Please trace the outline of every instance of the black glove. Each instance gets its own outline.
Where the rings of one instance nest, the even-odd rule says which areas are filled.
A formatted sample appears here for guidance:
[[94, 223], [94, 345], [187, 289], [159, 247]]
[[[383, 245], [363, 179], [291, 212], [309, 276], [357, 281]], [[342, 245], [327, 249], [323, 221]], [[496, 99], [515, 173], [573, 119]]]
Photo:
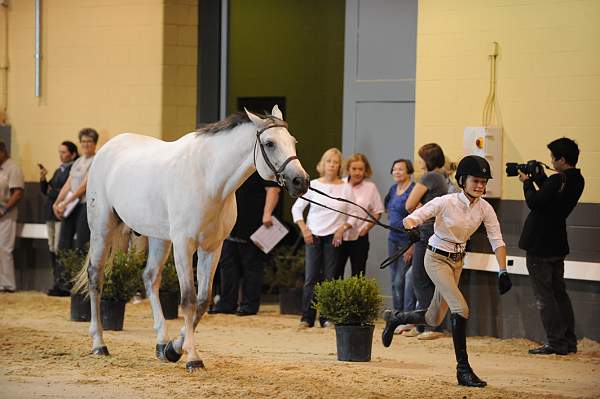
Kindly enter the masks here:
[[498, 286], [500, 295], [502, 295], [509, 291], [511, 289], [512, 285], [511, 279], [506, 271], [501, 271], [499, 274]]
[[420, 239], [420, 232], [418, 228], [416, 226], [411, 229], [407, 229], [406, 232], [408, 236], [410, 244], [411, 243], [415, 243], [419, 241]]

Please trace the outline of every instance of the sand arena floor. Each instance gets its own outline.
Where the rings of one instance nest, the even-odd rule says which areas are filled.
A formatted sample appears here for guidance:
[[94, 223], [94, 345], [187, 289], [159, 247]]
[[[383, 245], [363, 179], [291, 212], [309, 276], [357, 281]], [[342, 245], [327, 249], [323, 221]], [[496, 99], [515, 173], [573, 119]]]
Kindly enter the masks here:
[[[154, 356], [155, 340], [149, 302], [127, 305], [124, 331], [104, 333], [111, 357], [100, 358], [90, 355], [91, 341], [87, 333], [88, 323], [69, 322], [69, 298], [50, 298], [40, 293], [24, 292], [14, 294], [0, 294], [0, 398], [204, 398], [246, 398], [250, 397], [305, 398], [515, 398], [600, 397], [600, 344], [586, 339], [580, 342], [579, 353], [565, 357], [528, 355], [527, 350], [536, 344], [522, 339], [501, 340], [485, 337], [472, 337], [468, 340], [471, 363], [475, 370], [490, 385], [484, 389], [462, 388], [456, 385], [454, 356], [450, 336], [429, 342], [397, 336], [391, 348], [383, 348], [380, 341], [381, 323], [376, 326], [372, 361], [367, 363], [345, 363], [336, 360], [335, 332], [330, 329], [297, 330], [298, 319], [294, 316], [279, 316], [276, 305], [263, 305], [258, 316], [206, 315], [196, 332], [197, 345], [208, 371], [186, 374], [184, 358], [178, 364], [160, 363]], [[183, 322], [181, 318], [168, 323], [170, 336], [174, 336]]]

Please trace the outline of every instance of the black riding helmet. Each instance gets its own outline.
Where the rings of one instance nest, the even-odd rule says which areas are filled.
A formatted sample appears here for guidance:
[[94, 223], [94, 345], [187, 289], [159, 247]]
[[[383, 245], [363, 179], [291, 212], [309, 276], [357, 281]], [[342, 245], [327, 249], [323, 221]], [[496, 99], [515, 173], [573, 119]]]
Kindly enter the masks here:
[[467, 176], [470, 176], [488, 179], [492, 179], [491, 171], [490, 166], [488, 162], [485, 158], [479, 156], [473, 155], [468, 155], [463, 158], [459, 163], [455, 174], [456, 180], [460, 188], [464, 188], [464, 183]]

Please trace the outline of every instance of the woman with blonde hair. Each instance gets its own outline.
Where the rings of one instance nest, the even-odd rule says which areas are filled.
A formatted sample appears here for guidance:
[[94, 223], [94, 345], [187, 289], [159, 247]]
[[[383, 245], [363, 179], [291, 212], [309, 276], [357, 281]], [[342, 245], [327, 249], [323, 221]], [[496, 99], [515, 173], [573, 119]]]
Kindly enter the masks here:
[[[304, 238], [305, 246], [305, 280], [303, 290], [303, 313], [300, 324], [301, 328], [313, 327], [316, 319], [316, 311], [312, 305], [314, 288], [315, 284], [323, 280], [334, 279], [344, 232], [354, 227], [350, 217], [317, 205], [311, 205], [305, 222], [303, 215], [304, 210], [309, 203], [303, 199], [299, 198], [292, 207], [293, 220], [299, 227]], [[333, 197], [339, 197], [354, 200], [350, 185], [341, 179], [342, 153], [336, 148], [329, 148], [322, 156], [317, 166], [320, 177], [311, 181], [309, 185]], [[349, 205], [326, 197], [309, 190], [305, 195], [307, 199], [315, 201], [332, 208], [349, 213], [351, 210]], [[331, 327], [334, 325], [323, 318], [319, 319], [321, 327]]]
[[[377, 188], [373, 182], [366, 180], [373, 174], [367, 157], [363, 154], [359, 153], [355, 153], [346, 160], [346, 166], [345, 170], [348, 176], [346, 181], [351, 185], [353, 195], [356, 203], [366, 209], [379, 221], [384, 209], [380, 194]], [[365, 274], [368, 255], [370, 245], [368, 233], [374, 225], [374, 223], [365, 221], [357, 221], [356, 228], [350, 229], [345, 233], [339, 257], [336, 278], [343, 277], [346, 263], [350, 258], [352, 276], [356, 276], [361, 274]]]

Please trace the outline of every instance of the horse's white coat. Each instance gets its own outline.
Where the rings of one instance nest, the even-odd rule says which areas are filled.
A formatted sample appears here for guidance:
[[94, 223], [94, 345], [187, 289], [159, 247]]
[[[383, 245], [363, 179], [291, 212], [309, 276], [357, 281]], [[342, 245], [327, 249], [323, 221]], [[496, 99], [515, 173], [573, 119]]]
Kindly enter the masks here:
[[[166, 142], [150, 137], [133, 134], [122, 134], [110, 140], [96, 155], [89, 173], [87, 193], [88, 201], [88, 218], [91, 234], [88, 276], [92, 313], [90, 329], [94, 350], [104, 346], [99, 310], [99, 299], [102, 287], [104, 262], [112, 242], [122, 234], [121, 222], [141, 234], [149, 237], [149, 256], [144, 275], [144, 280], [152, 306], [158, 345], [169, 341], [158, 297], [161, 271], [169, 252], [169, 242], [173, 243], [174, 256], [181, 289], [181, 303], [185, 324], [173, 346], [177, 351], [186, 350], [188, 362], [199, 360], [194, 341], [194, 329], [208, 305], [214, 272], [218, 261], [223, 240], [229, 235], [237, 217], [235, 191], [256, 169], [264, 179], [274, 180], [275, 176], [266, 164], [256, 142], [256, 132], [274, 122], [248, 113], [251, 122], [239, 125], [230, 130], [216, 133], [191, 133], [174, 142]], [[273, 127], [260, 134], [261, 143], [273, 143], [267, 149], [268, 158], [278, 168], [289, 157], [295, 155], [295, 140], [284, 127]], [[298, 160], [292, 160], [283, 172], [288, 191], [294, 196], [302, 195], [308, 187], [308, 176]], [[197, 281], [199, 291], [194, 299], [194, 283], [191, 258], [196, 249], [198, 253]], [[272, 112], [274, 117], [283, 118], [276, 105]]]

